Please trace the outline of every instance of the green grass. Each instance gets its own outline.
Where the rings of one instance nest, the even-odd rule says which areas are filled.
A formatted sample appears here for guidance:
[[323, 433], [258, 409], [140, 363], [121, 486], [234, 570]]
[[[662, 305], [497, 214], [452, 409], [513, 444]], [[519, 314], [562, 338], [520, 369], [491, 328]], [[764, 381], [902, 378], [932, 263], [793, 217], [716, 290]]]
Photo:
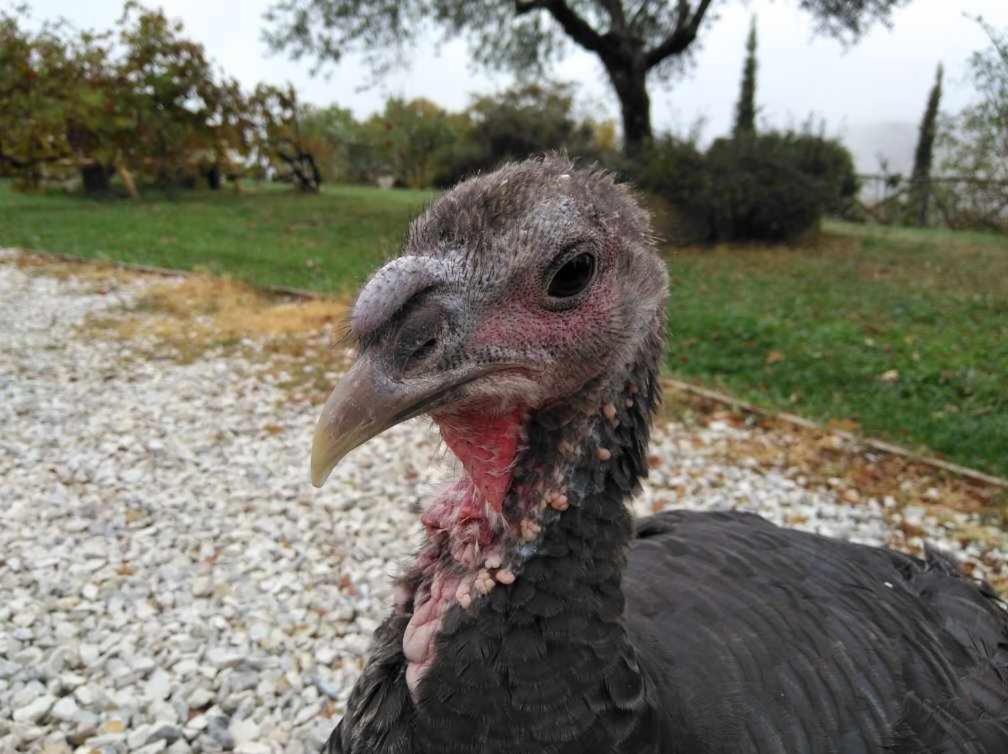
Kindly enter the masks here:
[[[854, 420], [866, 433], [937, 453], [962, 464], [1008, 476], [1008, 238], [991, 234], [869, 227], [827, 222], [822, 238], [802, 248], [721, 248], [670, 253], [669, 266], [672, 279], [668, 365], [677, 376], [719, 387], [754, 402], [821, 420]], [[880, 377], [894, 369], [899, 379], [888, 383]]]
[[333, 187], [316, 196], [303, 196], [286, 189], [256, 190], [239, 195], [229, 192], [180, 192], [174, 198], [147, 197], [135, 202], [124, 200], [91, 200], [64, 194], [34, 195], [17, 194], [0, 180], [0, 245], [59, 252], [83, 257], [186, 269], [201, 268], [256, 284], [273, 284], [320, 291], [347, 291], [355, 288], [380, 261], [396, 250], [409, 219], [434, 195], [424, 191], [381, 191], [359, 187]]
[[[819, 240], [800, 247], [725, 247], [668, 251], [671, 280], [668, 359], [670, 374], [727, 391], [759, 404], [821, 420], [853, 420], [868, 434], [944, 455], [954, 461], [1000, 475], [1008, 475], [1008, 238], [991, 234], [827, 224]], [[55, 251], [82, 256], [181, 268], [201, 267], [256, 284], [272, 284], [343, 293], [357, 286], [380, 261], [397, 248], [407, 222], [433, 194], [335, 186], [312, 198], [280, 190], [253, 191], [243, 195], [197, 193], [138, 201], [92, 201], [65, 195], [29, 196], [15, 194], [0, 182], [0, 245]], [[894, 382], [880, 377], [893, 369], [900, 375]]]

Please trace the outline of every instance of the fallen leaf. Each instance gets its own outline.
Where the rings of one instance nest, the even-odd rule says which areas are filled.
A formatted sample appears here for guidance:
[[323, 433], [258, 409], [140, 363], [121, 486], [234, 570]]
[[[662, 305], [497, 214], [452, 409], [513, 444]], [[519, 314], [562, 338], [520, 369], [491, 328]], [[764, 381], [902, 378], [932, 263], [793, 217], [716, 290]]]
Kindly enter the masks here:
[[780, 351], [776, 350], [772, 350], [767, 353], [765, 360], [765, 365], [768, 366], [778, 363], [784, 360], [784, 354]]

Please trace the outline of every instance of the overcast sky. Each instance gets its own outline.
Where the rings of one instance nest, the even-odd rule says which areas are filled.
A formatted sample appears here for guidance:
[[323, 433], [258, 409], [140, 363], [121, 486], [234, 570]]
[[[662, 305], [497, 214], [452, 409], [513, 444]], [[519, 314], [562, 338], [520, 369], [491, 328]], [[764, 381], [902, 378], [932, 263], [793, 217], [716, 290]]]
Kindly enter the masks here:
[[[966, 79], [966, 62], [970, 53], [988, 44], [982, 30], [962, 14], [981, 14], [997, 27], [1008, 28], [1008, 0], [912, 0], [909, 6], [895, 13], [891, 30], [880, 26], [847, 51], [839, 43], [814, 35], [808, 16], [797, 10], [797, 0], [720, 0], [720, 16], [702, 31], [703, 46], [692, 72], [667, 84], [651, 82], [655, 128], [685, 130], [700, 116], [708, 121], [704, 134], [709, 139], [728, 130], [737, 92], [750, 14], [757, 13], [759, 22], [759, 72], [757, 96], [761, 117], [774, 126], [796, 125], [812, 113], [825, 120], [829, 132], [840, 135], [883, 123], [917, 123], [939, 60], [947, 67], [943, 110], [956, 111], [973, 97]], [[250, 88], [258, 81], [293, 82], [307, 102], [348, 106], [360, 117], [377, 110], [389, 95], [427, 97], [449, 108], [464, 108], [472, 94], [502, 88], [511, 82], [505, 75], [491, 76], [470, 66], [464, 42], [452, 43], [438, 51], [421, 47], [409, 69], [394, 72], [375, 88], [360, 89], [370, 78], [358, 60], [348, 58], [322, 76], [311, 77], [309, 61], [294, 62], [269, 52], [261, 40], [262, 17], [272, 0], [164, 0], [159, 5], [184, 22], [189, 35], [203, 43], [216, 62]], [[557, 78], [577, 82], [579, 105], [584, 111], [618, 118], [618, 107], [593, 56], [577, 52], [556, 69]], [[109, 28], [121, 14], [122, 0], [35, 0], [28, 2], [35, 19], [63, 16], [82, 27]]]

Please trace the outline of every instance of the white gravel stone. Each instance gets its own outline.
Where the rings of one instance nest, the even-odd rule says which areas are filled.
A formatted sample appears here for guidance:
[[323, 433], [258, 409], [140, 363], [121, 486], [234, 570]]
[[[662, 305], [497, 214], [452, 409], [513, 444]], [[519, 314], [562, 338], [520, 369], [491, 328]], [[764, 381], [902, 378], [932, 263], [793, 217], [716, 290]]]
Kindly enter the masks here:
[[[420, 536], [416, 505], [455, 473], [428, 421], [417, 420], [394, 428], [351, 454], [335, 471], [322, 493], [309, 486], [307, 467], [310, 437], [320, 406], [294, 403], [283, 386], [292, 358], [248, 340], [245, 357], [217, 349], [186, 364], [163, 358], [156, 341], [113, 342], [77, 330], [89, 316], [115, 317], [142, 292], [148, 280], [112, 284], [26, 273], [6, 253], [0, 260], [0, 472], [0, 594], [0, 751], [39, 753], [61, 736], [84, 752], [236, 751], [302, 754], [319, 750], [342, 712], [373, 633], [392, 605], [392, 575], [406, 564]], [[888, 542], [894, 526], [885, 501], [865, 500], [850, 506], [829, 490], [809, 491], [783, 472], [721, 459], [712, 449], [742, 431], [721, 423], [702, 428], [673, 422], [656, 430], [653, 452], [663, 460], [634, 506], [643, 513], [668, 505], [700, 509], [745, 508], [776, 521], [876, 545]], [[973, 559], [983, 574], [983, 550], [959, 542], [924, 507], [903, 514], [941, 548]], [[962, 513], [961, 524], [980, 527], [981, 520]]]
[[173, 679], [167, 672], [159, 668], [151, 675], [147, 683], [146, 690], [146, 697], [151, 700], [162, 700], [168, 697], [171, 692], [173, 683]]
[[188, 696], [187, 701], [189, 708], [202, 709], [212, 702], [215, 696], [213, 692], [205, 688], [201, 687], [196, 689]]
[[56, 700], [54, 696], [47, 694], [43, 694], [24, 706], [14, 710], [12, 717], [15, 722], [28, 722], [33, 723], [37, 722], [50, 711]]
[[52, 707], [50, 713], [54, 719], [64, 722], [71, 722], [77, 720], [81, 710], [77, 705], [73, 698], [69, 696], [65, 696], [57, 701]]

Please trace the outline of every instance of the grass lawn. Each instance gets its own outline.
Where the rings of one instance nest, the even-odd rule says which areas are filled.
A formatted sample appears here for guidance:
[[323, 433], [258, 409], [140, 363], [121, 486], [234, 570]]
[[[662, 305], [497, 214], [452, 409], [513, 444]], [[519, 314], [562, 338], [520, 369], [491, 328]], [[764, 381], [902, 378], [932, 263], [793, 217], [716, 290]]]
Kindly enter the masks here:
[[60, 194], [42, 195], [17, 194], [0, 180], [0, 245], [57, 252], [84, 257], [187, 269], [201, 268], [256, 284], [271, 284], [328, 292], [353, 290], [382, 259], [396, 251], [409, 219], [433, 197], [432, 191], [383, 191], [359, 187], [333, 187], [316, 196], [302, 196], [283, 187], [235, 194], [228, 190], [217, 192], [179, 192], [174, 198], [154, 197], [132, 202], [125, 200], [93, 200]]
[[[800, 247], [724, 247], [667, 251], [671, 278], [668, 363], [670, 374], [730, 392], [755, 403], [819, 419], [856, 423], [864, 433], [893, 440], [995, 474], [1008, 475], [1008, 238], [991, 234], [827, 224], [819, 240]], [[16, 195], [0, 182], [0, 244], [170, 267], [200, 267], [248, 281], [334, 292], [349, 292], [398, 244], [408, 220], [433, 194], [335, 186], [312, 198], [278, 190], [234, 194], [182, 193], [175, 199], [148, 198], [138, 202], [86, 200], [67, 196]]]
[[696, 249], [669, 253], [671, 287], [668, 363], [672, 372], [689, 380], [715, 386], [752, 401], [817, 419], [855, 422], [864, 433], [940, 454], [965, 465], [1008, 477], [1008, 238], [991, 234], [872, 227], [827, 222], [821, 239], [801, 248], [773, 247]]

